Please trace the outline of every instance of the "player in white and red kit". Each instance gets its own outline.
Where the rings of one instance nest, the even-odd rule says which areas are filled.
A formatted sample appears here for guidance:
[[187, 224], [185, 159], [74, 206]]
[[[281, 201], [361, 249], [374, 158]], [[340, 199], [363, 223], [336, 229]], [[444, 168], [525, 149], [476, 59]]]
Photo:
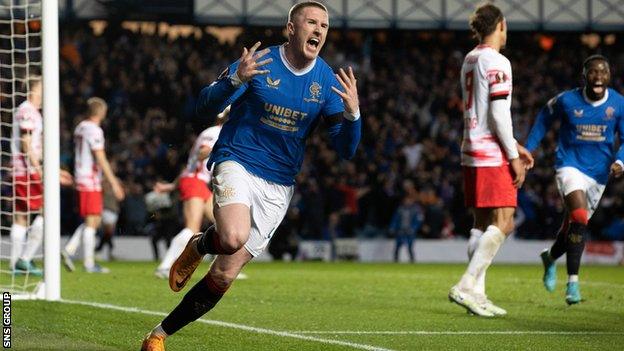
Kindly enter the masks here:
[[100, 225], [103, 207], [102, 188], [102, 174], [112, 186], [114, 196], [120, 201], [125, 197], [124, 191], [114, 174], [106, 157], [104, 133], [100, 126], [107, 113], [107, 103], [101, 98], [94, 97], [87, 100], [88, 110], [88, 117], [79, 123], [74, 132], [75, 156], [75, 181], [78, 194], [79, 213], [85, 222], [78, 227], [62, 252], [65, 266], [73, 271], [73, 265], [70, 258], [76, 251], [81, 239], [83, 244], [85, 270], [90, 273], [107, 273], [108, 270], [96, 264], [94, 260], [95, 244], [95, 238], [96, 232]]
[[163, 279], [168, 279], [171, 266], [181, 253], [191, 237], [200, 231], [204, 215], [210, 223], [214, 223], [212, 193], [208, 186], [212, 176], [206, 165], [209, 156], [222, 128], [229, 114], [229, 106], [218, 116], [216, 125], [205, 129], [197, 138], [190, 153], [186, 166], [176, 182], [167, 184], [157, 183], [155, 191], [172, 191], [177, 186], [180, 193], [180, 198], [183, 203], [183, 209], [185, 221], [185, 227], [173, 239], [162, 261], [156, 270], [155, 275]]
[[449, 291], [449, 299], [464, 307], [471, 312], [481, 316], [505, 315], [506, 311], [490, 302], [485, 295], [485, 272], [506, 237], [513, 231], [513, 218], [517, 201], [517, 189], [523, 185], [526, 169], [532, 167], [533, 160], [529, 152], [517, 143], [513, 136], [511, 112], [512, 75], [510, 61], [498, 52], [506, 43], [506, 23], [501, 10], [491, 4], [485, 4], [476, 9], [470, 20], [470, 26], [480, 41], [479, 45], [466, 56], [461, 71], [461, 82], [464, 106], [464, 136], [462, 146], [462, 160], [466, 206], [474, 209], [474, 224], [468, 246], [469, 265], [461, 280]]
[[[17, 273], [29, 273], [38, 276], [42, 275], [42, 271], [34, 266], [32, 259], [41, 244], [43, 236], [43, 218], [40, 214], [43, 202], [43, 190], [41, 172], [42, 163], [43, 121], [40, 111], [42, 100], [42, 81], [38, 78], [29, 78], [29, 85], [30, 89], [26, 100], [20, 104], [14, 115], [11, 146], [14, 184], [14, 220], [11, 228], [10, 235], [12, 244], [10, 260], [10, 267]], [[37, 215], [29, 226], [30, 214]], [[27, 231], [29, 236], [26, 242]]]

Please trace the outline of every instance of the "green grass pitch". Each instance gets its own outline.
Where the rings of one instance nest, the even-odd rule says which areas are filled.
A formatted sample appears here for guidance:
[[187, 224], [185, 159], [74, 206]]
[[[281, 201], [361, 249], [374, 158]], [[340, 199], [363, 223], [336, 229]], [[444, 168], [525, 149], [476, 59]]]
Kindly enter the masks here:
[[[581, 291], [585, 302], [569, 308], [564, 302], [565, 268], [560, 266], [558, 286], [554, 293], [545, 292], [541, 284], [541, 267], [493, 264], [488, 273], [488, 294], [491, 299], [509, 311], [508, 317], [486, 319], [468, 315], [463, 309], [447, 301], [447, 292], [463, 273], [464, 265], [321, 263], [251, 263], [244, 269], [250, 279], [236, 281], [217, 307], [202, 318], [218, 322], [195, 322], [166, 340], [166, 350], [424, 350], [436, 349], [447, 350], [465, 349], [482, 350], [611, 350], [624, 348], [624, 267], [585, 266], [581, 272]], [[160, 314], [169, 312], [184, 294], [170, 292], [166, 282], [153, 277], [154, 263], [115, 263], [108, 265], [113, 273], [106, 275], [89, 275], [80, 271], [62, 275], [62, 296], [64, 300], [106, 304], [100, 307], [63, 302], [13, 301], [13, 350], [139, 350], [141, 337], [163, 318]], [[208, 268], [204, 263], [193, 276], [196, 282]]]

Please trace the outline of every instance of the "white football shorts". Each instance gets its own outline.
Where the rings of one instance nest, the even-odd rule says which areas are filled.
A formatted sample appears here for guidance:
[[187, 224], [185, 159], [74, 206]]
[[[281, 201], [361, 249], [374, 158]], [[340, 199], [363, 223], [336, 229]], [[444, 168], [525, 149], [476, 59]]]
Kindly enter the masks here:
[[215, 205], [220, 207], [235, 203], [244, 204], [250, 208], [251, 226], [248, 240], [244, 246], [251, 255], [256, 257], [266, 248], [271, 238], [286, 214], [294, 191], [294, 186], [288, 186], [274, 183], [261, 178], [250, 173], [241, 165], [234, 161], [226, 161], [215, 165], [212, 182]]
[[587, 201], [588, 218], [591, 218], [598, 206], [601, 198], [606, 186], [597, 182], [596, 180], [583, 173], [575, 167], [568, 167], [570, 166], [557, 169], [556, 174], [556, 179], [559, 190], [563, 197], [577, 190], [581, 190], [585, 192]]

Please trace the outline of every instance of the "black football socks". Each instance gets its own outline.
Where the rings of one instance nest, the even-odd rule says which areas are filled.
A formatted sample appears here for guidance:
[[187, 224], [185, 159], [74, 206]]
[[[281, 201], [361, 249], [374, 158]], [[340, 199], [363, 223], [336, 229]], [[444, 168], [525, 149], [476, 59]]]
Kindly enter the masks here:
[[587, 226], [580, 223], [572, 222], [569, 229], [568, 233], [567, 244], [567, 267], [568, 275], [578, 275], [581, 259], [585, 245], [585, 237]]
[[160, 323], [163, 330], [168, 336], [173, 334], [188, 324], [198, 319], [213, 308], [222, 297], [228, 288], [223, 289], [218, 287], [208, 273], [204, 278], [195, 284], [192, 289], [188, 291], [178, 306]]
[[197, 251], [202, 255], [211, 254], [215, 255], [222, 254], [229, 255], [235, 253], [225, 249], [220, 245], [220, 241], [215, 225], [211, 225], [206, 231], [202, 233], [200, 238], [197, 243]]
[[569, 231], [570, 224], [567, 220], [563, 223], [557, 234], [556, 240], [553, 244], [549, 252], [550, 257], [552, 261], [555, 261], [565, 253], [567, 249], [568, 229]]

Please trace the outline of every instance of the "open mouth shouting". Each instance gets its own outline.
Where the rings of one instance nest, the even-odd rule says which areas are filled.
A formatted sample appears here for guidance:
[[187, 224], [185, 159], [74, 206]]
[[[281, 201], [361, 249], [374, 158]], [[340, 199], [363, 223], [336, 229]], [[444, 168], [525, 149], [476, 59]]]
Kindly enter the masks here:
[[313, 38], [309, 38], [306, 42], [306, 49], [310, 50], [310, 51], [314, 52], [318, 51], [319, 47], [321, 42], [319, 38], [315, 37], [311, 37]]
[[600, 95], [603, 94], [606, 88], [604, 82], [600, 81], [596, 81], [591, 84], [591, 88], [594, 94]]

